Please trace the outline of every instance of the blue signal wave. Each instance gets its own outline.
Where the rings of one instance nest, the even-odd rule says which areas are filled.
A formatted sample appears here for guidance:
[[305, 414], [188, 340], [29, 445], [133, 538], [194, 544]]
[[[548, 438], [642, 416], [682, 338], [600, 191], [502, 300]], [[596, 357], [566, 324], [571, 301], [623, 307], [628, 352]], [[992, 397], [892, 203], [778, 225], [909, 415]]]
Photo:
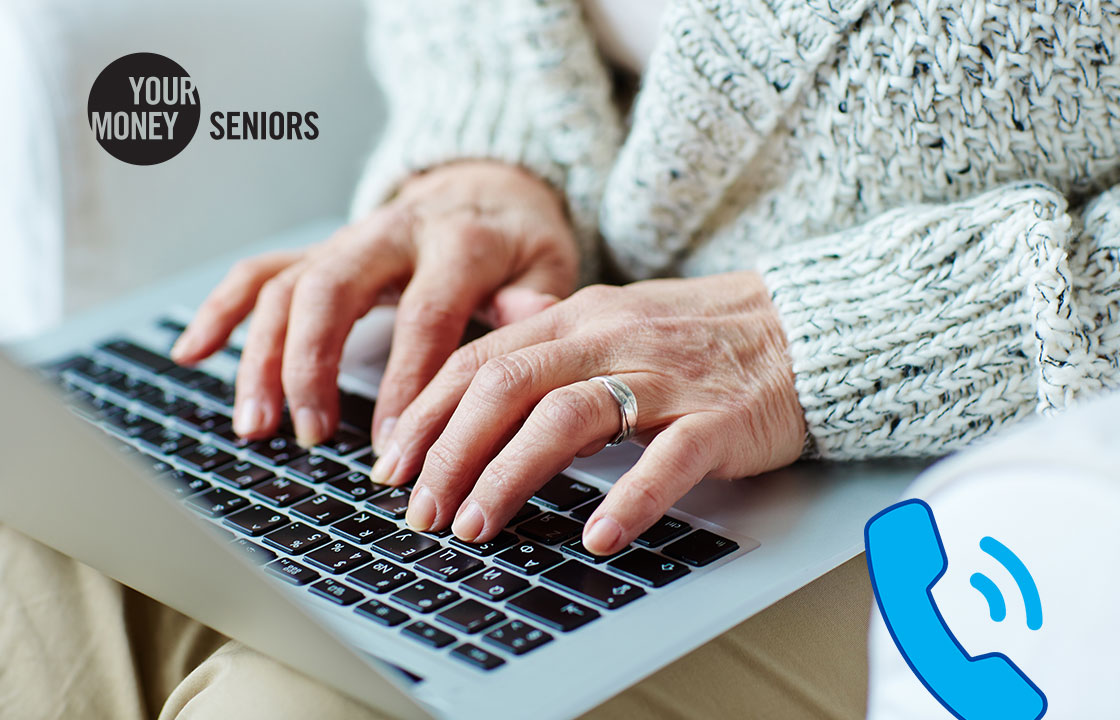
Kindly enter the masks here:
[[[1040, 598], [1034, 579], [1024, 564], [1015, 553], [997, 540], [989, 536], [981, 539], [980, 548], [1003, 566], [1013, 578], [1024, 600], [1027, 625], [1030, 630], [1039, 630], [1044, 622]], [[1006, 605], [1000, 590], [991, 579], [980, 573], [974, 573], [970, 578], [970, 584], [980, 592], [988, 603], [991, 620], [999, 622], [1006, 618]]]

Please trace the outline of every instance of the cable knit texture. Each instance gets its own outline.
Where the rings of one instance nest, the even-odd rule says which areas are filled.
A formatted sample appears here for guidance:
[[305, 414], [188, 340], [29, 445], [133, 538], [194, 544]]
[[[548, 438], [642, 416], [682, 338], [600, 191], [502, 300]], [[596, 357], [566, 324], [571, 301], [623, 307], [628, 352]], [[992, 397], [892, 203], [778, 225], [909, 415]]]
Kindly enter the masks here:
[[796, 382], [815, 453], [832, 458], [941, 454], [1031, 413], [1061, 410], [1082, 397], [1120, 386], [1120, 190], [1109, 190], [1120, 178], [1120, 5], [1115, 0], [734, 0], [671, 0], [622, 146], [610, 89], [575, 0], [373, 0], [373, 64], [395, 109], [392, 126], [372, 160], [355, 207], [362, 211], [387, 196], [407, 173], [462, 157], [491, 157], [525, 165], [565, 193], [585, 248], [587, 278], [596, 266], [596, 228], [603, 237], [601, 252], [633, 278], [756, 268], [763, 273], [787, 330]]

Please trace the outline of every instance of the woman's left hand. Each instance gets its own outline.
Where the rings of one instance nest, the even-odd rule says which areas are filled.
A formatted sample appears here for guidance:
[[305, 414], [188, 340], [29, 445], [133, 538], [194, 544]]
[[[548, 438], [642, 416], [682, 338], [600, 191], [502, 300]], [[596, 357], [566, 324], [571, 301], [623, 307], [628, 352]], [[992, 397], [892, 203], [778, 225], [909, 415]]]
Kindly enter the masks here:
[[497, 330], [459, 349], [403, 414], [373, 472], [374, 481], [400, 486], [418, 475], [405, 519], [416, 530], [442, 529], [450, 523], [455, 534], [466, 541], [483, 542], [494, 537], [535, 491], [576, 458], [596, 453], [620, 432], [620, 406], [602, 382], [587, 379], [610, 374], [624, 382], [637, 397], [637, 439], [649, 443], [639, 461], [615, 485], [584, 527], [583, 543], [592, 552], [606, 556], [628, 545], [702, 478], [742, 478], [786, 465], [800, 457], [806, 432], [779, 318], [758, 273], [738, 272], [696, 279], [643, 281], [623, 287], [592, 286], [528, 319]]

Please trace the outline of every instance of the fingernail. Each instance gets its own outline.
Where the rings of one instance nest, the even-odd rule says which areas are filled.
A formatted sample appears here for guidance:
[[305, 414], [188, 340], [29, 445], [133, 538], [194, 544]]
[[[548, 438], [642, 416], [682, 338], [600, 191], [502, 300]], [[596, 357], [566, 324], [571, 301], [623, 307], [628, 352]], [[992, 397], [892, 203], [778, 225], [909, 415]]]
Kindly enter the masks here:
[[248, 398], [237, 405], [234, 417], [234, 428], [236, 433], [241, 436], [251, 435], [259, 431], [264, 423], [264, 412], [260, 402], [254, 398]]
[[452, 525], [453, 534], [467, 542], [474, 542], [481, 533], [485, 525], [485, 518], [478, 504], [472, 500], [460, 509]]
[[385, 454], [378, 457], [371, 469], [371, 479], [374, 483], [381, 484], [388, 484], [395, 470], [401, 455], [400, 447], [398, 443], [393, 443]]
[[297, 442], [302, 447], [311, 447], [326, 439], [326, 434], [328, 422], [325, 412], [306, 407], [297, 410], [293, 417]]
[[398, 418], [394, 417], [382, 419], [374, 441], [374, 451], [379, 455], [383, 454], [388, 444], [389, 439], [397, 423]]
[[189, 332], [183, 332], [174, 343], [170, 351], [172, 359], [178, 361], [183, 356], [188, 355], [194, 343], [192, 336]]
[[590, 552], [601, 555], [607, 555], [613, 552], [622, 534], [622, 528], [614, 519], [608, 516], [603, 516], [593, 523], [584, 536], [584, 545]]
[[436, 516], [437, 510], [434, 496], [427, 488], [421, 487], [413, 491], [409, 501], [405, 519], [409, 527], [416, 531], [426, 531], [431, 528]]

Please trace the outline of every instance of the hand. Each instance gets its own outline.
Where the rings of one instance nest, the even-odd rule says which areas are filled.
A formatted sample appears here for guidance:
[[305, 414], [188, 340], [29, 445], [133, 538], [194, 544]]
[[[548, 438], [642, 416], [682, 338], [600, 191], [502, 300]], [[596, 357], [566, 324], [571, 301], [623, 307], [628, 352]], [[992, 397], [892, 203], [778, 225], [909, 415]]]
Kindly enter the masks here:
[[237, 377], [234, 428], [241, 437], [256, 438], [272, 435], [280, 422], [283, 399], [286, 395], [299, 444], [309, 446], [330, 438], [338, 423], [337, 377], [343, 344], [354, 323], [386, 296], [400, 295], [393, 342], [373, 421], [375, 447], [379, 451], [398, 417], [454, 351], [472, 314], [479, 312], [499, 326], [538, 312], [575, 289], [579, 253], [560, 198], [542, 181], [517, 168], [490, 162], [465, 162], [445, 166], [409, 180], [395, 199], [321, 244], [301, 251], [264, 254], [238, 263], [208, 297], [172, 351], [172, 357], [183, 365], [198, 362], [222, 347], [231, 331], [253, 310]]
[[582, 541], [589, 551], [606, 556], [626, 546], [701, 479], [749, 476], [792, 463], [802, 452], [806, 431], [779, 318], [758, 273], [741, 272], [696, 279], [647, 281], [620, 288], [593, 286], [529, 319], [500, 329], [458, 350], [403, 414], [373, 472], [374, 479], [397, 486], [419, 475], [405, 519], [417, 530], [442, 529], [451, 523], [456, 536], [477, 543], [492, 539], [531, 495], [575, 458], [599, 452], [620, 430], [619, 405], [600, 382], [586, 380], [598, 375], [616, 375], [636, 394], [638, 438], [649, 443], [638, 463], [617, 482], [586, 525]]

